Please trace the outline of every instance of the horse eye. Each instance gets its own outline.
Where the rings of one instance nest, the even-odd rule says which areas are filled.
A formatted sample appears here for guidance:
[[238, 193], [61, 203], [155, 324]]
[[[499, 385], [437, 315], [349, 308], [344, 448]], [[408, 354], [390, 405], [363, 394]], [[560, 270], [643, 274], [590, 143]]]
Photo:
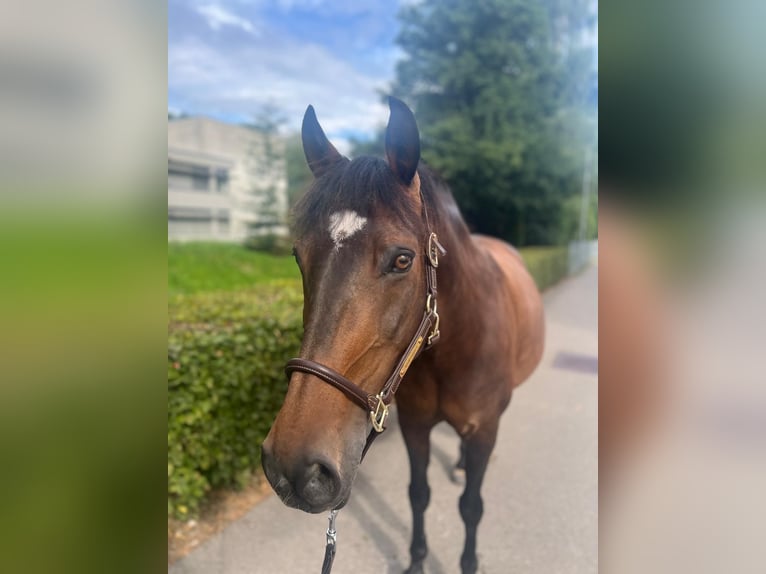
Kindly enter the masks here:
[[396, 272], [404, 272], [408, 271], [411, 266], [412, 262], [412, 257], [408, 255], [404, 254], [399, 254], [394, 261], [393, 270]]

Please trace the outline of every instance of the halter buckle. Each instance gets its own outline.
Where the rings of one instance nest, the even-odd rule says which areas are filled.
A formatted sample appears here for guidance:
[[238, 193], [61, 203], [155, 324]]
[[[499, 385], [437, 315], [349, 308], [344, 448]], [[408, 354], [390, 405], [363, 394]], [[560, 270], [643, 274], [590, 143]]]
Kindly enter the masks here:
[[438, 268], [439, 262], [439, 255], [445, 255], [446, 251], [443, 246], [439, 243], [437, 233], [431, 232], [428, 239], [427, 246], [427, 255], [431, 264], [434, 268]]
[[439, 324], [440, 320], [439, 314], [436, 310], [436, 305], [434, 305], [433, 311], [433, 315], [435, 318], [435, 322], [432, 330], [427, 339], [427, 343], [429, 346], [433, 345], [440, 336]]
[[370, 411], [370, 417], [372, 425], [375, 431], [379, 433], [386, 429], [384, 427], [389, 411], [389, 407], [383, 400], [382, 393], [376, 396], [378, 402], [374, 411]]
[[430, 347], [439, 339], [440, 335], [439, 325], [440, 319], [437, 309], [437, 303], [436, 298], [429, 293], [427, 296], [426, 307], [426, 313], [436, 319], [430, 333], [427, 338], [427, 346]]

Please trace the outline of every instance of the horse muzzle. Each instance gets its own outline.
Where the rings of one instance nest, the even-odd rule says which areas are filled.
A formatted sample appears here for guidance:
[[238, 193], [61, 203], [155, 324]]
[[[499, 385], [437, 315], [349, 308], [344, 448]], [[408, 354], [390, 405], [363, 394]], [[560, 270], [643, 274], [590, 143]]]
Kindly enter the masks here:
[[343, 481], [341, 471], [335, 463], [320, 455], [309, 456], [302, 461], [291, 465], [281, 464], [275, 456], [269, 440], [264, 442], [262, 453], [262, 466], [269, 483], [285, 505], [310, 513], [319, 513], [329, 510], [343, 507], [347, 502], [350, 491], [351, 480]]

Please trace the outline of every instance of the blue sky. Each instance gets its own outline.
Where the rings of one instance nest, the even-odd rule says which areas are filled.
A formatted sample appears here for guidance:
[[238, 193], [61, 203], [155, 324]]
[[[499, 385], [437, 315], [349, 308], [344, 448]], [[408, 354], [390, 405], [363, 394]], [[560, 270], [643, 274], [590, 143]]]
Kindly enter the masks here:
[[394, 43], [398, 28], [396, 17], [399, 3], [412, 0], [386, 1], [374, 0], [170, 0], [168, 6], [168, 110], [211, 116], [226, 121], [246, 121], [264, 104], [276, 104], [286, 116], [286, 129], [297, 131], [307, 104], [313, 104], [323, 127], [339, 148], [347, 148], [349, 136], [371, 136], [377, 126], [385, 123], [389, 112], [380, 100], [379, 92], [386, 91], [394, 76], [395, 62], [402, 55]]

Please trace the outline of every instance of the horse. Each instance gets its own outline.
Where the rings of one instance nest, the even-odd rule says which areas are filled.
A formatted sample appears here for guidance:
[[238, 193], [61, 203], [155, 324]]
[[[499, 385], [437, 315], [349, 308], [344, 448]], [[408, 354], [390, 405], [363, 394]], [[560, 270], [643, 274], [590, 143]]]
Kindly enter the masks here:
[[288, 362], [289, 385], [283, 404], [262, 446], [262, 466], [268, 480], [285, 505], [312, 513], [341, 509], [346, 504], [363, 455], [383, 426], [395, 392], [398, 420], [410, 461], [409, 495], [413, 522], [409, 574], [422, 572], [427, 549], [423, 518], [431, 496], [427, 478], [431, 429], [445, 420], [460, 436], [459, 468], [466, 474], [458, 509], [465, 526], [465, 541], [460, 563], [463, 574], [477, 572], [476, 536], [483, 509], [481, 486], [496, 439], [500, 416], [509, 404], [513, 390], [530, 376], [541, 359], [544, 341], [544, 320], [541, 296], [519, 253], [507, 243], [485, 236], [471, 234], [446, 184], [420, 161], [420, 135], [413, 112], [400, 100], [390, 97], [390, 117], [385, 134], [385, 159], [367, 156], [348, 160], [327, 139], [310, 105], [302, 123], [302, 144], [314, 181], [293, 209], [294, 255], [302, 275], [304, 333], [299, 358]]

